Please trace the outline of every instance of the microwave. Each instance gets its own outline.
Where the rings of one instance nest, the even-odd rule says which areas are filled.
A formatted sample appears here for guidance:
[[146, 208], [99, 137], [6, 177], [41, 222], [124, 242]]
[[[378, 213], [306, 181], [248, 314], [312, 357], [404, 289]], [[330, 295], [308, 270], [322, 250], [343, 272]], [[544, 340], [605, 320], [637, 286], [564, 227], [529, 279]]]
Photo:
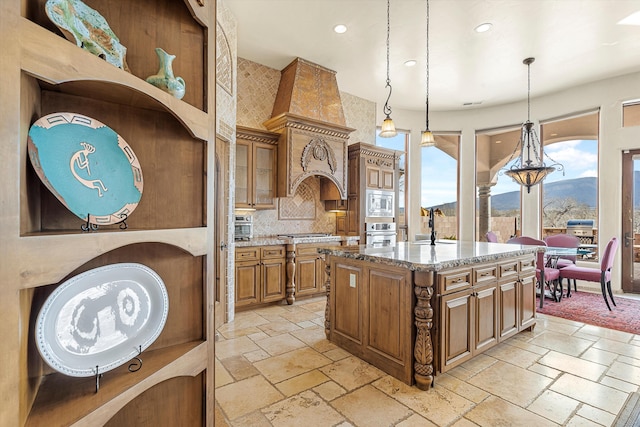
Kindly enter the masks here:
[[395, 199], [395, 194], [393, 191], [373, 190], [366, 190], [366, 217], [382, 217], [393, 218], [395, 215]]
[[234, 220], [234, 240], [249, 240], [253, 238], [253, 219], [251, 215], [235, 215]]

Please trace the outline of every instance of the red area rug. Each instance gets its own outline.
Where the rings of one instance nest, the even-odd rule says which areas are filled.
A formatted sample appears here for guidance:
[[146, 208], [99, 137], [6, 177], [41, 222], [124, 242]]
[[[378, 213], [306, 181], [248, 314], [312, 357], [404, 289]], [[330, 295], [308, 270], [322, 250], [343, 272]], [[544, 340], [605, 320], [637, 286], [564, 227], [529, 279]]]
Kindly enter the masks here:
[[625, 298], [614, 295], [617, 306], [610, 303], [612, 311], [608, 310], [601, 294], [579, 291], [572, 293], [570, 298], [564, 298], [557, 303], [549, 299], [545, 300], [543, 309], [539, 309], [539, 302], [537, 298], [537, 311], [544, 314], [563, 318], [588, 324], [640, 335], [640, 300]]

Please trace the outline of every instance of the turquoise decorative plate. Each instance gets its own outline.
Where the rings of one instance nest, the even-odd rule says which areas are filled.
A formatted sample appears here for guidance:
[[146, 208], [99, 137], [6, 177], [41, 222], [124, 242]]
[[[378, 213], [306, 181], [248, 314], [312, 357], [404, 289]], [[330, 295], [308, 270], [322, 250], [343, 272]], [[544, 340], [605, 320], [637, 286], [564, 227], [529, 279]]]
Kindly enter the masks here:
[[45, 185], [70, 211], [83, 220], [98, 225], [106, 225], [118, 223], [127, 218], [138, 205], [143, 192], [143, 177], [139, 162], [133, 151], [123, 138], [107, 126], [95, 119], [76, 113], [59, 112], [39, 118], [31, 127], [28, 134], [28, 152], [30, 160], [37, 174]]
[[163, 329], [168, 315], [168, 297], [165, 285], [157, 273], [145, 265], [133, 263], [121, 263], [108, 265], [87, 271], [71, 278], [56, 288], [46, 300], [37, 317], [35, 331], [36, 345], [45, 362], [57, 371], [69, 376], [80, 377], [93, 376], [119, 367], [138, 355], [155, 341]]

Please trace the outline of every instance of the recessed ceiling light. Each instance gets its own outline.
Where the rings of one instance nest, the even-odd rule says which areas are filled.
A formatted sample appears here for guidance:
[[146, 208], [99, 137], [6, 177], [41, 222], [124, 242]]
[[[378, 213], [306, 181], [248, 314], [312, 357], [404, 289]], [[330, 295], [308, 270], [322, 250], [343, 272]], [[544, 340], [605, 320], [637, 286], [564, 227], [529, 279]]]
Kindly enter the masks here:
[[416, 60], [406, 60], [404, 64], [405, 66], [410, 67], [414, 66], [418, 63], [417, 62]]
[[558, 134], [556, 133], [552, 133], [549, 135], [553, 137], [554, 136], [558, 136]]
[[339, 24], [334, 27], [334, 31], [339, 34], [345, 33], [347, 30], [347, 29], [346, 25], [342, 24]]
[[492, 24], [490, 23], [484, 23], [479, 25], [474, 29], [474, 30], [479, 33], [482, 33], [488, 31], [492, 28]]
[[640, 11], [637, 11], [617, 22], [618, 25], [631, 25], [640, 26]]
[[498, 144], [502, 143], [502, 140], [496, 140], [495, 143]]

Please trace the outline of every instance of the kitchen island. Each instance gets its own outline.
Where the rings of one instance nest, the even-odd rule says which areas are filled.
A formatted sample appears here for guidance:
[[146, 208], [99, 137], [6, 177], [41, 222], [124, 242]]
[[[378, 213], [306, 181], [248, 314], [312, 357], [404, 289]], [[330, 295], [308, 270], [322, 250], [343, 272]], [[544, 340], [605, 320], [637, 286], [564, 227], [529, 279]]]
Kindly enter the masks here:
[[325, 316], [325, 333], [330, 341], [402, 381], [424, 390], [432, 386], [436, 372], [445, 372], [517, 333], [535, 327], [535, 255], [537, 247], [498, 243], [441, 241], [432, 247], [428, 241], [411, 243], [404, 242], [388, 247], [353, 246], [318, 249], [326, 256], [326, 281], [327, 302]]

